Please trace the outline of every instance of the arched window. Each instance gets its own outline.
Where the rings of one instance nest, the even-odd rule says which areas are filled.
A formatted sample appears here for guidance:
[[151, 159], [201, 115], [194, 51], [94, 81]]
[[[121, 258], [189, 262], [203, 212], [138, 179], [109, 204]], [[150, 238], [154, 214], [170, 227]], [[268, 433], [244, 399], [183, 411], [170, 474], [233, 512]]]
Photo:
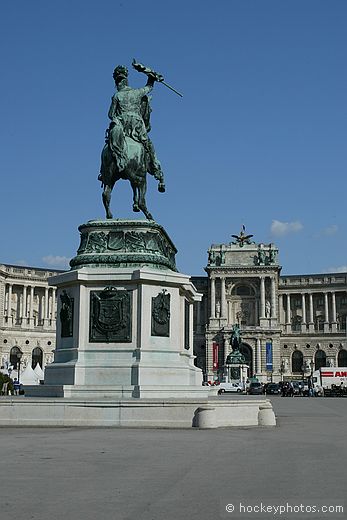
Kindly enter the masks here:
[[292, 355], [292, 372], [295, 373], [301, 373], [303, 370], [303, 354], [301, 351], [295, 350]]
[[315, 356], [315, 370], [317, 370], [322, 367], [326, 367], [326, 355], [324, 351], [320, 349], [316, 351]]
[[38, 363], [42, 369], [43, 367], [43, 352], [41, 348], [37, 347], [33, 349], [32, 354], [32, 361], [31, 365], [34, 370]]
[[239, 285], [236, 289], [236, 294], [242, 296], [250, 296], [252, 293], [250, 287], [245, 285]]
[[338, 354], [338, 367], [347, 367], [347, 350], [343, 349], [341, 349]]
[[[17, 369], [18, 362], [20, 358], [22, 353], [18, 346], [16, 346], [12, 348], [10, 352], [10, 364], [14, 367], [12, 368]], [[20, 354], [20, 356], [17, 355]]]

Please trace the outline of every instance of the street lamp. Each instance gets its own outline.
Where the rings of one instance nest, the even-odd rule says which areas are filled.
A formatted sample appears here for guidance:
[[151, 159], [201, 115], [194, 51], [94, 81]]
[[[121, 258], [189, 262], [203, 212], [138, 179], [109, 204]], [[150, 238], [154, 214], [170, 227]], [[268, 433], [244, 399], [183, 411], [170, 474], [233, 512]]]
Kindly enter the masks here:
[[23, 355], [21, 351], [18, 351], [17, 354], [17, 362], [18, 378], [18, 383], [20, 380], [20, 368], [22, 355]]

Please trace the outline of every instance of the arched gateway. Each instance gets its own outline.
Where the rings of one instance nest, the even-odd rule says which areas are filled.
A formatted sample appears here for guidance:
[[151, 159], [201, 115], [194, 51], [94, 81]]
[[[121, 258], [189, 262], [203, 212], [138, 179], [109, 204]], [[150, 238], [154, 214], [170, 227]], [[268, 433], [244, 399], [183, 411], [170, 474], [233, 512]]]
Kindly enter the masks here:
[[248, 373], [249, 377], [253, 376], [254, 372], [253, 361], [253, 351], [251, 347], [246, 343], [242, 342], [240, 346], [240, 352], [244, 355], [245, 359], [245, 364], [249, 366]]

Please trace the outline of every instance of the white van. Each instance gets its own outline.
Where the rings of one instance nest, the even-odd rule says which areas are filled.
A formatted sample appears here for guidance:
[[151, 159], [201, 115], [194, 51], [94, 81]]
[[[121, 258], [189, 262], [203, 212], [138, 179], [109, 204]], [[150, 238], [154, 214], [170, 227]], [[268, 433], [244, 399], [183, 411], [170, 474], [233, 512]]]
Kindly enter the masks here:
[[218, 386], [218, 394], [221, 394], [227, 392], [242, 393], [243, 391], [243, 387], [241, 383], [242, 382], [221, 382]]

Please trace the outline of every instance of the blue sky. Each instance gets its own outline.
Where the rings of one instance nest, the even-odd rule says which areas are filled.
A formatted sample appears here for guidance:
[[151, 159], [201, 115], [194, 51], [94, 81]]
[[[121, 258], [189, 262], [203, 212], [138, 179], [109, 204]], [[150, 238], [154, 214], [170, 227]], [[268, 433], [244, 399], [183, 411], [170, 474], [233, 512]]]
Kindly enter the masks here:
[[[2, 1], [0, 8], [0, 35], [2, 80], [0, 84], [0, 166], [2, 182], [1, 218], [3, 223], [0, 262], [64, 268], [67, 260], [74, 256], [79, 244], [78, 226], [90, 219], [104, 218], [100, 184], [97, 180], [110, 100], [114, 90], [112, 71], [118, 63], [130, 66], [133, 56], [162, 73], [167, 81], [184, 94], [182, 99], [161, 85], [156, 85], [152, 102], [152, 138], [166, 177], [167, 192], [160, 195], [153, 177], [148, 182], [147, 204], [156, 221], [164, 226], [178, 249], [177, 264], [180, 271], [194, 275], [202, 274], [207, 261], [207, 250], [211, 243], [228, 243], [244, 224], [257, 242], [274, 243], [279, 247], [283, 274], [310, 273], [347, 270], [346, 168], [347, 90], [346, 56], [347, 46], [347, 3], [343, 0], [232, 0], [118, 1], [62, 0], [58, 1], [19, 0], [14, 2]], [[112, 203], [113, 215], [118, 218], [140, 218], [131, 209], [131, 187], [125, 180], [114, 188]], [[145, 83], [145, 76], [130, 70], [130, 85], [138, 87]]]

